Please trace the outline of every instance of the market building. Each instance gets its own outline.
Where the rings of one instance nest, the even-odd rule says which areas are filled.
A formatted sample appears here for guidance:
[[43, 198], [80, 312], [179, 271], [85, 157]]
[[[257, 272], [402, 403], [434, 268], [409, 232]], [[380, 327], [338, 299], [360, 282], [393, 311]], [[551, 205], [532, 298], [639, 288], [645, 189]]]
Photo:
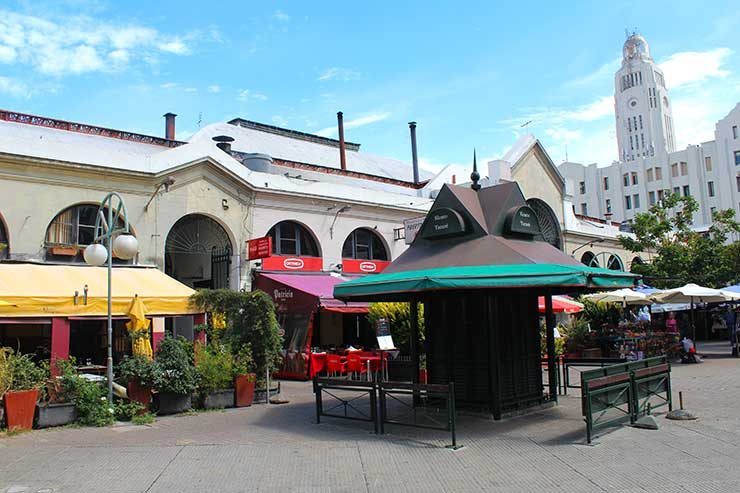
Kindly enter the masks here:
[[713, 140], [677, 150], [672, 106], [664, 75], [651, 56], [649, 46], [645, 38], [633, 33], [624, 43], [622, 65], [615, 75], [615, 119], [619, 160], [605, 167], [569, 162], [564, 162], [557, 167], [566, 178], [578, 214], [618, 222], [629, 221], [641, 212], [645, 212], [669, 194], [694, 197], [700, 206], [693, 219], [696, 227], [705, 228], [711, 223], [713, 211], [733, 208], [740, 215], [740, 175], [737, 170], [740, 162], [740, 104], [736, 105], [725, 117], [716, 123]]

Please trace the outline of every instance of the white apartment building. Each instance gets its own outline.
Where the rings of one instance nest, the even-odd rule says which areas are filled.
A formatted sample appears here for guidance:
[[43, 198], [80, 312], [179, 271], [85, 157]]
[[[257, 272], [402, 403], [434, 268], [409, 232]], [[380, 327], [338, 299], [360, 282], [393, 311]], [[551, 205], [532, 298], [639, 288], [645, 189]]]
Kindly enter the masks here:
[[695, 198], [700, 205], [693, 222], [698, 228], [710, 224], [713, 211], [732, 208], [740, 215], [740, 103], [715, 125], [715, 140], [689, 146], [682, 150], [675, 150], [675, 135], [670, 99], [662, 71], [651, 58], [647, 42], [641, 35], [633, 34], [624, 43], [622, 67], [615, 73], [615, 108], [617, 143], [620, 159], [605, 167], [569, 162], [561, 163], [558, 168], [566, 179], [568, 189], [572, 193], [575, 212], [579, 214], [622, 222], [632, 220], [637, 213], [644, 212], [668, 194], [674, 193]]

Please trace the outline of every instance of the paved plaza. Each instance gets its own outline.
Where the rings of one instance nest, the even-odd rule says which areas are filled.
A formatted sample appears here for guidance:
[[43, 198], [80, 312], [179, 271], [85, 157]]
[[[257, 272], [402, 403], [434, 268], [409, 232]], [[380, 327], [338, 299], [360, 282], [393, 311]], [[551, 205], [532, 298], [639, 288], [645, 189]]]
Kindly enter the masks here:
[[459, 441], [465, 448], [454, 452], [445, 448], [450, 436], [442, 432], [393, 429], [386, 436], [375, 436], [367, 423], [329, 421], [316, 425], [310, 383], [283, 382], [283, 396], [291, 403], [162, 418], [149, 426], [119, 426], [101, 429], [73, 428], [35, 431], [0, 439], [0, 492], [67, 491], [71, 492], [272, 491], [608, 491], [740, 491], [740, 359], [709, 358], [702, 365], [674, 365], [673, 392], [684, 391], [687, 407], [701, 416], [697, 422], [675, 422], [659, 417], [660, 430], [652, 431], [623, 427], [598, 436], [592, 446], [586, 446], [578, 396], [568, 394], [557, 407], [497, 422], [472, 415], [459, 417]]

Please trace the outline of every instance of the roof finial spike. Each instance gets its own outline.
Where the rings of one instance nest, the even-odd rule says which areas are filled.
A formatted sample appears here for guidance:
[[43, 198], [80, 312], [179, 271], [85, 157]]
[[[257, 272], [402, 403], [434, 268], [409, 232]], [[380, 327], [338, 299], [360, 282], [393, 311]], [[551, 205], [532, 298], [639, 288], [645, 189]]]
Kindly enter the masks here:
[[477, 166], [476, 151], [474, 147], [473, 170], [470, 176], [472, 181], [471, 187], [474, 191], [478, 191], [482, 186], [477, 182], [480, 180], [480, 175], [477, 170]]

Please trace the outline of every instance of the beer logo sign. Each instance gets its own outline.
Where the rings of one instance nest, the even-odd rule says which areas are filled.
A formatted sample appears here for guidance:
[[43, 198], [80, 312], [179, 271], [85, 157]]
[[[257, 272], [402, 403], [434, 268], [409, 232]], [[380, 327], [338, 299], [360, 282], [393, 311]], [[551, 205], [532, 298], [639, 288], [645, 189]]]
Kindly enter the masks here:
[[377, 265], [373, 262], [366, 261], [360, 263], [359, 267], [362, 272], [371, 273], [376, 271], [377, 269]]
[[293, 270], [301, 270], [304, 266], [304, 261], [299, 258], [287, 258], [283, 261], [283, 265], [286, 269]]

